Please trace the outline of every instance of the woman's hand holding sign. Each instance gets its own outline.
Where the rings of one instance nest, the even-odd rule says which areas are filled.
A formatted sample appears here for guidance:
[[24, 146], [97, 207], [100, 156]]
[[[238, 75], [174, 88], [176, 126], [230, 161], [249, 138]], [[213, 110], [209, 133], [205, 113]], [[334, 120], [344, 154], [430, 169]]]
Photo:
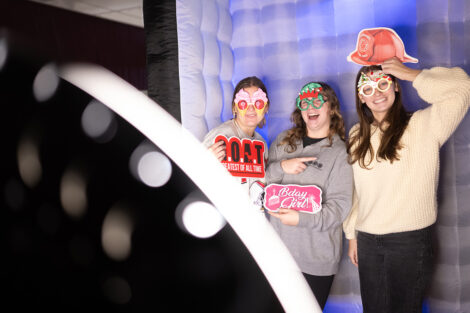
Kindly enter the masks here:
[[304, 171], [307, 167], [308, 166], [304, 163], [306, 162], [313, 161], [317, 159], [316, 157], [301, 157], [297, 158], [288, 159], [281, 161], [281, 166], [283, 170], [286, 174], [298, 174]]
[[216, 157], [219, 161], [221, 161], [225, 158], [226, 154], [226, 147], [224, 141], [217, 141], [209, 147], [209, 149]]
[[269, 214], [274, 217], [280, 219], [281, 222], [286, 225], [293, 226], [297, 226], [299, 222], [299, 212], [295, 210], [283, 208], [279, 208], [279, 212], [272, 212], [268, 211]]
[[411, 81], [412, 82], [422, 70], [413, 69], [403, 64], [397, 57], [393, 57], [384, 61], [381, 65], [382, 69], [385, 74], [390, 74], [401, 80]]

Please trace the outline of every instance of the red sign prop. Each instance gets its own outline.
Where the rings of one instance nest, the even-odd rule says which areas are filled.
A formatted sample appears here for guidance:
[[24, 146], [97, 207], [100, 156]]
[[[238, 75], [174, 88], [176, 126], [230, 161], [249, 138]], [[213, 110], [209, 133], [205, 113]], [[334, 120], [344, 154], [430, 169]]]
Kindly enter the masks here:
[[302, 212], [314, 214], [319, 212], [322, 208], [322, 193], [321, 189], [314, 185], [303, 186], [295, 185], [288, 185], [270, 184], [265, 189], [264, 206], [268, 211], [277, 212], [281, 208], [288, 208]]
[[218, 135], [213, 142], [224, 141], [226, 148], [226, 155], [222, 162], [222, 163], [233, 176], [242, 177], [265, 178], [265, 167], [264, 156], [265, 146], [263, 142], [258, 140], [243, 139], [241, 140], [237, 137], [232, 137], [228, 138], [222, 135]]

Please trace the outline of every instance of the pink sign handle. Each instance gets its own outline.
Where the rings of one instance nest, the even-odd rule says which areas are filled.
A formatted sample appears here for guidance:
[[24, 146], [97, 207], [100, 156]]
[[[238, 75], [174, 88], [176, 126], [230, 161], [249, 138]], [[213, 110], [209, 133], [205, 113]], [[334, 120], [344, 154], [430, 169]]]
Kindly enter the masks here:
[[263, 200], [264, 206], [268, 211], [276, 212], [281, 208], [286, 208], [312, 214], [318, 213], [322, 208], [322, 190], [318, 187], [314, 185], [303, 186], [297, 185], [290, 185], [270, 184], [265, 189], [264, 202]]

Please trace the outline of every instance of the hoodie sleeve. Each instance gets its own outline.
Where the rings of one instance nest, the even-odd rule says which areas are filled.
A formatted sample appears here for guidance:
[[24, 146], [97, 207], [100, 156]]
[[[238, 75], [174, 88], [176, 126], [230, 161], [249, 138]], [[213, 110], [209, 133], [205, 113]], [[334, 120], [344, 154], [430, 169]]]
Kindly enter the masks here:
[[327, 182], [323, 191], [324, 195], [324, 200], [322, 204], [322, 209], [318, 214], [299, 213], [299, 227], [307, 227], [317, 231], [324, 231], [328, 229], [340, 226], [349, 214], [351, 208], [353, 188], [353, 177], [352, 168], [348, 161], [346, 152], [344, 149], [337, 157], [334, 165]]
[[278, 150], [284, 148], [278, 145], [280, 139], [282, 134], [276, 138], [276, 140], [270, 145], [268, 159], [268, 164], [266, 172], [266, 184], [276, 183], [280, 183], [284, 176], [284, 172], [281, 166], [281, 162], [282, 160], [279, 155], [281, 154]]

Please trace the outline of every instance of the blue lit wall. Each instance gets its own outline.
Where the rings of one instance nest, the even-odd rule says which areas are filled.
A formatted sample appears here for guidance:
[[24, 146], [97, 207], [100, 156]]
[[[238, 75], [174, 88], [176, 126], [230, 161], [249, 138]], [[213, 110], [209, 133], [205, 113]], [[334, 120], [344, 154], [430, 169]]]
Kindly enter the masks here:
[[[266, 83], [271, 103], [266, 126], [258, 131], [270, 142], [283, 130], [290, 127], [289, 117], [294, 108], [294, 101], [301, 86], [310, 80], [323, 81], [333, 86], [339, 97], [348, 130], [357, 121], [354, 100], [354, 78], [360, 66], [346, 61], [346, 56], [355, 49], [357, 35], [362, 28], [389, 27], [394, 29], [403, 40], [408, 54], [419, 59], [419, 63], [409, 66], [417, 68], [426, 68], [434, 66], [461, 66], [470, 74], [470, 2], [463, 0], [422, 0], [418, 1], [400, 0], [387, 1], [371, 0], [297, 0], [178, 0], [178, 36], [186, 40], [180, 42], [180, 81], [182, 93], [183, 124], [201, 139], [207, 130], [231, 117], [230, 104], [233, 87], [243, 77], [256, 75]], [[427, 303], [426, 312], [470, 312], [470, 240], [470, 208], [470, 121], [467, 116], [442, 150], [437, 236], [438, 248], [435, 274]], [[357, 271], [348, 261], [344, 252], [340, 271], [335, 280], [326, 312], [362, 312]], [[402, 84], [405, 105], [412, 111], [425, 107], [409, 83]], [[190, 22], [191, 36], [185, 36], [182, 29], [186, 27], [190, 14], [196, 17]], [[189, 13], [182, 9], [186, 2], [197, 8]], [[192, 94], [190, 85], [197, 81], [202, 82]]]

